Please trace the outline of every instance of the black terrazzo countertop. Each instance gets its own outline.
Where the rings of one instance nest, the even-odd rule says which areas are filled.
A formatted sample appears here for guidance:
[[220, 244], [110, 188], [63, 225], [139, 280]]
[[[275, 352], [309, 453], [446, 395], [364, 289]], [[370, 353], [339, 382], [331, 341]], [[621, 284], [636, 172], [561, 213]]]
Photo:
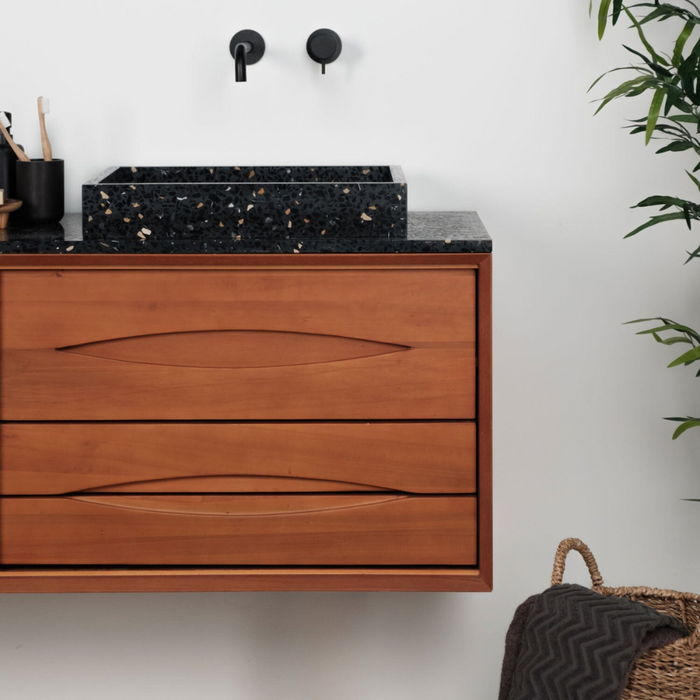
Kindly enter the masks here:
[[83, 240], [82, 219], [81, 214], [68, 214], [59, 225], [11, 226], [5, 231], [0, 231], [0, 254], [27, 253], [58, 254], [84, 254], [107, 253], [136, 254], [245, 254], [316, 253], [337, 254], [382, 253], [491, 253], [492, 241], [476, 212], [415, 212], [408, 215], [408, 238], [377, 238], [338, 237], [326, 240], [297, 238], [291, 237], [284, 239], [247, 238], [227, 233], [205, 239], [180, 236], [164, 239], [106, 237], [102, 239]]

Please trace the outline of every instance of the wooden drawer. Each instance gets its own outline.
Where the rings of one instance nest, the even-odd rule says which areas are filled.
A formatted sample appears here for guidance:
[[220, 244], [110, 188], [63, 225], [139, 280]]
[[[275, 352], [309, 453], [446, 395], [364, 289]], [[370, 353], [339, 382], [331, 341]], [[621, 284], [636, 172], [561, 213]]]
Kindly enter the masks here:
[[0, 275], [0, 418], [5, 421], [168, 420], [216, 420], [471, 419], [475, 418], [476, 326], [475, 271], [470, 269], [134, 270], [3, 271]]
[[154, 493], [289, 492], [389, 490], [419, 493], [474, 493], [476, 489], [476, 425], [472, 423], [249, 423], [7, 423], [0, 425], [0, 493], [4, 495], [52, 495], [89, 491]]
[[161, 496], [103, 495], [49, 498], [4, 498], [0, 500], [0, 563], [4, 565], [72, 565], [303, 566], [307, 565], [340, 566], [468, 566], [476, 563], [476, 498], [468, 496], [404, 496], [392, 494], [353, 495]]

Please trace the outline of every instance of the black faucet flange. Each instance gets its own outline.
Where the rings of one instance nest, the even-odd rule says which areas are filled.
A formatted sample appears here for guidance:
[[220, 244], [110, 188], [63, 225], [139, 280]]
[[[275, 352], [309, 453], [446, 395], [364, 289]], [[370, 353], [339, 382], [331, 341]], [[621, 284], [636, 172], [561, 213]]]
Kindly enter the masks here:
[[252, 65], [260, 61], [264, 55], [265, 51], [265, 42], [262, 36], [257, 32], [253, 30], [243, 30], [236, 33], [231, 40], [229, 47], [236, 64], [236, 82], [247, 82], [247, 66]]

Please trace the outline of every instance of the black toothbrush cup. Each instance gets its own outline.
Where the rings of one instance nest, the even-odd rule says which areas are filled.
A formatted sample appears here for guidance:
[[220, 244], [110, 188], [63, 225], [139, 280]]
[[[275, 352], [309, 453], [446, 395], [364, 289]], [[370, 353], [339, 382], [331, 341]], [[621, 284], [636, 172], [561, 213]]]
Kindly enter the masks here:
[[15, 220], [19, 223], [44, 224], [58, 223], [63, 218], [65, 211], [64, 182], [64, 161], [59, 159], [48, 161], [33, 158], [30, 162], [16, 161], [16, 195], [24, 203]]

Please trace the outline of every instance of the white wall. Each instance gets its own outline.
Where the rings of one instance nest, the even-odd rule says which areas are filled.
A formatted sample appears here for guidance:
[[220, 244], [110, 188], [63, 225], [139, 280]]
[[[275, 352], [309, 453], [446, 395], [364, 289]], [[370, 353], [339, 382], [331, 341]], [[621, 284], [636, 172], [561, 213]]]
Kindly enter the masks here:
[[[633, 317], [662, 314], [697, 324], [698, 262], [683, 268], [684, 251], [698, 242], [681, 227], [669, 227], [625, 242], [620, 238], [645, 216], [626, 207], [649, 194], [687, 192], [683, 156], [657, 156], [620, 130], [624, 117], [640, 117], [646, 103], [618, 105], [594, 119], [585, 89], [600, 72], [627, 60], [618, 44], [635, 40], [622, 26], [599, 45], [585, 0], [525, 2], [359, 0], [343, 3], [324, 0], [115, 0], [26, 0], [13, 4], [0, 40], [1, 108], [15, 112], [17, 136], [36, 155], [39, 149], [33, 102], [39, 93], [52, 97], [51, 129], [56, 153], [68, 162], [70, 209], [79, 208], [79, 183], [111, 164], [401, 163], [408, 174], [412, 209], [478, 209], [495, 239], [495, 593], [489, 594], [237, 594], [0, 596], [0, 694], [9, 700], [63, 699], [208, 700], [367, 700], [487, 699], [496, 696], [504, 633], [515, 605], [547, 584], [557, 541], [573, 534], [590, 543], [610, 584], [644, 584], [700, 591], [699, 506], [680, 499], [700, 495], [699, 431], [673, 444], [661, 416], [700, 411], [700, 392], [689, 371], [663, 369], [673, 355], [620, 324]], [[250, 27], [261, 31], [269, 44], [264, 62], [250, 69], [248, 85], [235, 85], [228, 43], [235, 30]], [[307, 35], [323, 25], [341, 33], [347, 49], [325, 78], [304, 53]], [[584, 582], [581, 565], [571, 571]]]

